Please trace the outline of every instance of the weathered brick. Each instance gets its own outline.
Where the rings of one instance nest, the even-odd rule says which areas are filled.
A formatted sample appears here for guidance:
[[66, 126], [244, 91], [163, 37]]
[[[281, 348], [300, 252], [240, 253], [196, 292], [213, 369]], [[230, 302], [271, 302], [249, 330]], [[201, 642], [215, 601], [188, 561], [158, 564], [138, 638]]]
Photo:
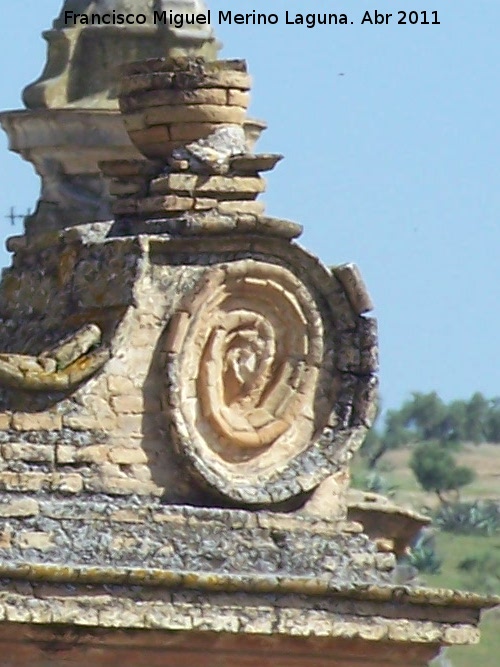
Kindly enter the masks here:
[[146, 453], [142, 449], [136, 448], [112, 448], [109, 452], [109, 459], [112, 463], [123, 464], [127, 464], [146, 463], [148, 459]]
[[137, 395], [123, 395], [121, 396], [116, 396], [112, 397], [111, 402], [113, 409], [118, 413], [133, 413], [137, 414], [142, 412], [144, 407], [144, 403], [142, 397]]
[[[108, 462], [99, 465], [99, 475], [101, 479], [116, 478], [126, 478], [127, 476], [125, 472], [123, 472], [119, 465]], [[95, 481], [99, 484], [98, 480]]]
[[[141, 213], [156, 213], [166, 211], [184, 211], [192, 209], [194, 205], [194, 199], [190, 197], [181, 197], [174, 195], [166, 195], [164, 196], [149, 197], [138, 201], [137, 206], [137, 210]], [[137, 351], [130, 351], [133, 353], [137, 354]], [[143, 352], [139, 352], [139, 354], [144, 354]]]
[[24, 473], [4, 472], [0, 474], [0, 488], [9, 491], [37, 491], [41, 490], [48, 479], [47, 475], [44, 473]]
[[78, 450], [75, 458], [76, 462], [89, 463], [94, 463], [98, 464], [105, 463], [108, 459], [109, 447], [106, 445], [90, 445], [92, 446], [85, 447]]
[[61, 475], [55, 474], [52, 480], [51, 486], [52, 490], [70, 494], [79, 493], [83, 488], [83, 479], [81, 475], [75, 474], [65, 474]]
[[76, 430], [90, 430], [98, 428], [98, 424], [95, 418], [91, 416], [87, 415], [64, 415], [62, 421], [64, 427], [70, 428]]
[[457, 624], [456, 626], [447, 628], [444, 633], [444, 641], [448, 644], [469, 644], [478, 643], [480, 634], [478, 628], [463, 624]]
[[113, 437], [108, 447], [121, 448], [143, 448], [143, 438], [141, 434], [129, 436], [121, 434], [117, 434], [119, 437]]
[[218, 210], [222, 213], [251, 213], [257, 215], [261, 215], [264, 211], [264, 203], [257, 201], [239, 200], [237, 201], [221, 201], [218, 206]]
[[19, 460], [31, 462], [50, 462], [54, 461], [54, 447], [46, 445], [42, 445], [23, 443], [9, 443], [2, 445], [1, 449], [3, 458], [7, 460]]
[[[165, 105], [154, 107], [145, 112], [145, 120], [147, 125], [154, 126], [173, 123], [186, 124], [222, 123], [241, 124], [245, 116], [245, 109], [241, 107], [233, 105], [229, 106], [202, 104], [194, 105]], [[129, 128], [133, 130], [139, 130], [144, 129], [138, 125], [143, 121], [143, 114], [134, 117], [136, 127]], [[176, 139], [175, 133], [171, 130], [171, 138]]]
[[[220, 127], [220, 124], [207, 122], [195, 122], [186, 124], [182, 123], [177, 123], [170, 125], [170, 133], [173, 140], [186, 141], [186, 142], [195, 141], [201, 138], [207, 137]], [[160, 126], [156, 126], [151, 129], [159, 129]]]
[[10, 622], [17, 623], [26, 623], [30, 622], [31, 618], [31, 614], [29, 609], [25, 606], [17, 604], [10, 604], [6, 603], [3, 607], [4, 616], [5, 620]]
[[129, 96], [124, 100], [126, 107], [132, 111], [139, 108], [159, 106], [168, 104], [173, 105], [198, 104], [218, 104], [225, 105], [227, 98], [225, 89], [208, 88], [206, 89], [183, 90], [173, 89], [168, 89], [152, 90], [133, 96]]
[[396, 565], [396, 556], [392, 553], [385, 553], [377, 553], [375, 557], [375, 564], [376, 568], [382, 571], [389, 571], [393, 569]]
[[164, 142], [169, 142], [171, 138], [168, 127], [164, 125], [157, 125], [152, 127], [148, 127], [144, 129], [131, 131], [130, 134], [131, 139], [139, 144], [154, 144]]
[[142, 434], [142, 425], [143, 419], [142, 415], [120, 414], [117, 418], [117, 429], [122, 432], [132, 434]]
[[144, 624], [146, 628], [169, 628], [169, 630], [192, 630], [192, 617], [180, 615], [175, 609], [173, 605], [165, 605], [160, 608], [153, 608], [146, 612]]
[[9, 491], [10, 490], [17, 489], [19, 485], [19, 474], [14, 472], [4, 472], [0, 473], [0, 490], [5, 490]]
[[140, 606], [136, 604], [136, 607], [131, 609], [123, 609], [118, 607], [114, 607], [103, 609], [99, 611], [99, 621], [98, 625], [101, 627], [110, 627], [114, 628], [119, 627], [121, 623], [125, 623], [125, 627], [142, 627], [143, 623], [144, 612]]
[[21, 549], [34, 549], [44, 551], [54, 548], [55, 546], [52, 540], [52, 534], [40, 531], [23, 531], [16, 536], [16, 542]]
[[184, 196], [201, 195], [207, 197], [218, 197], [229, 196], [229, 192], [233, 198], [247, 199], [252, 198], [265, 191], [265, 180], [259, 177], [249, 176], [213, 176], [201, 178], [192, 174], [169, 174], [155, 178], [151, 184], [151, 194], [165, 194], [170, 192]]
[[88, 395], [85, 402], [87, 409], [93, 413], [97, 418], [108, 417], [112, 417], [113, 413], [109, 403], [108, 397], [105, 398], [101, 395], [93, 393]]
[[247, 107], [250, 101], [250, 94], [237, 89], [227, 89], [227, 105], [234, 105], [242, 107]]
[[132, 380], [128, 377], [115, 375], [108, 377], [108, 388], [111, 394], [117, 396], [119, 395], [133, 393], [135, 390]]
[[145, 495], [152, 495], [161, 496], [165, 490], [150, 482], [144, 482], [134, 479], [123, 477], [105, 477], [100, 480], [89, 480], [89, 482], [85, 482], [85, 487], [95, 492], [99, 492], [108, 493], [116, 495], [128, 495], [132, 494]]
[[370, 553], [359, 553], [352, 555], [352, 562], [356, 565], [360, 567], [370, 568], [374, 566], [375, 560], [375, 555]]
[[6, 527], [4, 530], [0, 531], [0, 549], [10, 549], [12, 545], [12, 539], [13, 535], [11, 527]]
[[124, 535], [120, 535], [113, 538], [110, 546], [111, 550], [117, 550], [119, 551], [136, 548], [140, 542], [139, 538], [131, 536]]
[[144, 522], [146, 519], [146, 515], [141, 515], [137, 510], [127, 509], [119, 510], [113, 512], [110, 518], [112, 521], [126, 523], [133, 523]]
[[12, 415], [9, 413], [0, 413], [0, 430], [7, 430], [9, 429], [11, 425]]
[[0, 504], [0, 517], [8, 517], [12, 518], [17, 517], [24, 517], [35, 516], [39, 514], [39, 504], [34, 499], [25, 498], [24, 499], [14, 500], [8, 503]]
[[116, 429], [117, 423], [116, 417], [113, 412], [112, 414], [106, 416], [102, 415], [97, 415], [96, 422], [97, 420], [97, 429], [105, 431], [110, 432], [114, 431]]
[[359, 634], [362, 639], [370, 641], [382, 641], [386, 636], [388, 632], [387, 627], [375, 623], [367, 625], [365, 624], [360, 624]]
[[49, 624], [53, 622], [53, 615], [52, 610], [54, 606], [51, 601], [43, 600], [35, 600], [31, 599], [29, 604], [30, 622], [40, 624]]
[[152, 479], [152, 471], [150, 465], [132, 464], [130, 467], [130, 473], [134, 478], [143, 482], [150, 482]]
[[58, 445], [56, 449], [56, 463], [60, 465], [71, 464], [77, 462], [77, 455], [80, 450], [76, 447], [68, 445]]
[[59, 430], [62, 426], [62, 419], [60, 415], [48, 412], [34, 413], [22, 413], [14, 413], [12, 417], [12, 428], [19, 431], [40, 430]]
[[129, 131], [133, 131], [142, 130], [146, 128], [145, 119], [145, 115], [141, 112], [131, 114], [124, 114], [123, 119], [126, 129]]

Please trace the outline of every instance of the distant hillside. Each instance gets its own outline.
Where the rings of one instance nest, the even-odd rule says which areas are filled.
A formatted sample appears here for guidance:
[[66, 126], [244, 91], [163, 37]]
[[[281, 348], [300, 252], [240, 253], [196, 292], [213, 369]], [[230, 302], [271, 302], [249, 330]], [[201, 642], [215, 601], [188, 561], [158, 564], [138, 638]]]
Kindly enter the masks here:
[[[483, 593], [500, 595], [500, 524], [489, 534], [464, 534], [440, 530], [435, 526], [431, 531], [434, 563], [440, 563], [439, 571], [433, 574], [421, 572], [419, 577], [424, 584], [429, 586], [476, 591]], [[395, 502], [432, 514], [438, 511], [440, 504], [435, 493], [423, 492], [410, 468], [410, 462], [415, 443], [409, 443], [402, 447], [390, 449], [380, 457], [374, 469], [370, 469], [367, 457], [358, 455], [353, 464], [353, 481], [355, 486], [391, 495]], [[471, 507], [471, 512], [492, 500], [500, 509], [500, 445], [495, 443], [474, 444], [469, 442], [452, 447], [457, 464], [468, 466], [476, 472], [475, 480], [461, 491], [460, 507]], [[445, 661], [434, 663], [432, 667], [498, 667], [500, 651], [500, 606], [487, 614], [481, 624], [482, 638], [478, 646], [448, 649]], [[480, 517], [472, 516], [473, 521], [480, 522]]]

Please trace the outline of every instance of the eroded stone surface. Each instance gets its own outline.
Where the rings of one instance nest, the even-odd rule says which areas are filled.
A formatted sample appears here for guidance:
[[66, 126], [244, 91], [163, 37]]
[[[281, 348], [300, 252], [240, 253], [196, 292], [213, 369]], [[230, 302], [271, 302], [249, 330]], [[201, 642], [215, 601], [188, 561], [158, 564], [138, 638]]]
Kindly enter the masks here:
[[[173, 6], [169, 1], [159, 0], [66, 0], [59, 16], [54, 22], [53, 29], [45, 34], [48, 44], [48, 53], [46, 67], [39, 80], [27, 87], [24, 92], [24, 100], [27, 108], [62, 108], [66, 107], [115, 109], [117, 105], [117, 69], [119, 65], [143, 58], [156, 58], [169, 54], [201, 53], [211, 58], [215, 58], [217, 46], [210, 26], [197, 23], [193, 26], [179, 29], [167, 22], [154, 23], [154, 11], [167, 11], [171, 9], [189, 15], [206, 11], [202, 0], [186, 0]], [[90, 25], [91, 14], [100, 15], [114, 13], [129, 15], [145, 14], [146, 25]], [[88, 26], [82, 20], [66, 21], [67, 12], [88, 16]]]
[[[29, 588], [19, 585], [10, 587], [1, 598], [1, 608], [7, 621], [0, 632], [3, 644], [9, 652], [9, 664], [21, 667], [26, 659], [30, 662], [45, 661], [50, 654], [50, 664], [59, 667], [67, 663], [68, 655], [77, 667], [87, 666], [90, 655], [96, 667], [104, 667], [125, 654], [137, 667], [173, 667], [180, 663], [197, 664], [203, 655], [203, 664], [212, 667], [228, 664], [243, 667], [259, 664], [269, 667], [300, 667], [306, 664], [312, 667], [353, 667], [361, 664], [365, 667], [425, 667], [436, 654], [441, 643], [454, 643], [459, 638], [470, 643], [477, 642], [477, 631], [470, 622], [425, 621], [417, 619], [401, 620], [385, 616], [383, 606], [364, 603], [345, 605], [336, 598], [325, 609], [325, 599], [314, 600], [321, 608], [315, 609], [299, 599], [290, 596], [277, 599], [242, 594], [238, 592], [207, 595], [202, 601], [198, 593], [161, 591], [153, 592], [135, 587], [133, 593], [120, 586], [96, 588], [91, 594], [80, 587], [46, 586], [36, 584]], [[58, 624], [56, 632], [49, 624]]]
[[75, 567], [89, 566], [144, 569], [199, 573], [229, 574], [244, 577], [271, 575], [282, 577], [313, 577], [331, 586], [388, 584], [391, 580], [390, 568], [378, 566], [375, 546], [364, 535], [345, 532], [342, 523], [317, 519], [313, 522], [304, 516], [292, 516], [262, 512], [258, 517], [250, 511], [163, 506], [159, 500], [147, 501], [135, 495], [126, 499], [97, 494], [90, 500], [80, 501], [77, 506], [71, 496], [52, 498], [45, 491], [32, 496], [21, 493], [14, 502], [6, 492], [0, 494], [0, 517], [8, 522], [12, 533], [10, 544], [0, 547], [0, 566], [21, 566], [26, 562], [42, 564], [61, 563]]
[[[359, 522], [347, 521], [348, 466], [376, 412], [377, 321], [365, 316], [372, 303], [354, 264], [330, 269], [290, 240], [300, 233], [300, 225], [262, 216], [262, 203], [253, 201], [263, 186], [258, 173], [274, 167], [280, 155], [251, 156], [243, 124], [250, 82], [243, 60], [208, 64], [191, 58], [133, 64], [124, 85], [122, 103], [129, 131], [158, 161], [108, 150], [113, 141], [99, 135], [105, 115], [84, 114], [84, 121], [102, 120], [87, 137], [82, 117], [75, 125], [85, 151], [76, 150], [67, 126], [74, 110], [65, 110], [62, 124], [44, 112], [27, 113], [28, 122], [2, 118], [17, 125], [16, 140], [29, 152], [49, 125], [64, 155], [63, 174], [45, 163], [44, 197], [53, 197], [57, 212], [44, 226], [58, 229], [67, 223], [57, 206], [66, 200], [69, 213], [88, 183], [95, 185], [95, 166], [100, 160], [117, 198], [117, 221], [89, 223], [91, 206], [103, 204], [103, 192], [98, 190], [67, 218], [87, 223], [70, 229], [11, 239], [8, 247], [16, 254], [0, 286], [0, 381], [7, 365], [18, 379], [56, 377], [84, 370], [90, 356], [109, 349], [109, 360], [92, 375], [78, 375], [78, 385], [46, 385], [35, 393], [16, 381], [0, 389], [0, 636], [10, 667], [47, 663], [103, 666], [122, 658], [136, 665], [199, 664], [216, 667], [222, 664], [311, 667], [402, 664], [422, 667], [441, 645], [476, 641], [479, 609], [494, 602], [470, 594], [393, 586], [399, 533], [370, 525], [368, 538]], [[47, 72], [26, 94], [34, 106], [102, 105], [109, 64], [109, 31], [65, 30], [57, 21], [59, 51], [50, 50]], [[135, 9], [133, 0], [68, 0], [63, 10]], [[23, 138], [22, 127], [34, 128], [32, 136]], [[91, 66], [82, 68], [82, 47]], [[140, 7], [151, 16], [152, 0]], [[112, 63], [120, 62], [132, 40]], [[152, 25], [142, 35], [149, 44]], [[113, 50], [121, 31], [113, 31]]]

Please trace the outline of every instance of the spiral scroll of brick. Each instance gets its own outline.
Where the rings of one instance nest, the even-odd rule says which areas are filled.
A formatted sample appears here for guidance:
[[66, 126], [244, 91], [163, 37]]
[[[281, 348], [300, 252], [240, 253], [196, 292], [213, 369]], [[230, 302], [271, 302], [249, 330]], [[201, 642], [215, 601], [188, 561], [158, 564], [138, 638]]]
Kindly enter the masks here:
[[366, 302], [356, 304], [355, 295], [365, 294], [359, 275], [352, 266], [338, 267], [345, 283], [299, 247], [290, 251], [296, 265], [249, 258], [210, 267], [171, 319], [165, 344], [167, 384], [164, 405], [171, 422], [172, 435], [178, 449], [193, 474], [206, 487], [235, 502], [250, 504], [279, 503], [312, 490], [326, 477], [344, 467], [364, 436], [373, 416], [376, 360], [376, 334], [374, 321], [360, 316], [356, 308], [366, 309]]

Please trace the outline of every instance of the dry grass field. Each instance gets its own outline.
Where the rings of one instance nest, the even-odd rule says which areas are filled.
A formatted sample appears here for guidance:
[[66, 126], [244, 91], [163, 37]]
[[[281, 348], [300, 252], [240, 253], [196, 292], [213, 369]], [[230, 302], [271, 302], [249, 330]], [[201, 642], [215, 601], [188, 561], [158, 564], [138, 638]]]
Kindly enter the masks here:
[[[476, 478], [473, 483], [466, 487], [463, 491], [464, 498], [485, 499], [500, 499], [500, 444], [483, 444], [479, 445], [465, 444], [455, 455], [458, 463], [473, 468], [476, 474]], [[409, 465], [412, 449], [410, 447], [388, 452], [381, 460], [380, 469], [391, 485], [395, 485], [395, 499], [404, 503], [409, 503], [415, 507], [435, 505], [435, 499], [432, 494], [423, 493], [414, 477]]]

